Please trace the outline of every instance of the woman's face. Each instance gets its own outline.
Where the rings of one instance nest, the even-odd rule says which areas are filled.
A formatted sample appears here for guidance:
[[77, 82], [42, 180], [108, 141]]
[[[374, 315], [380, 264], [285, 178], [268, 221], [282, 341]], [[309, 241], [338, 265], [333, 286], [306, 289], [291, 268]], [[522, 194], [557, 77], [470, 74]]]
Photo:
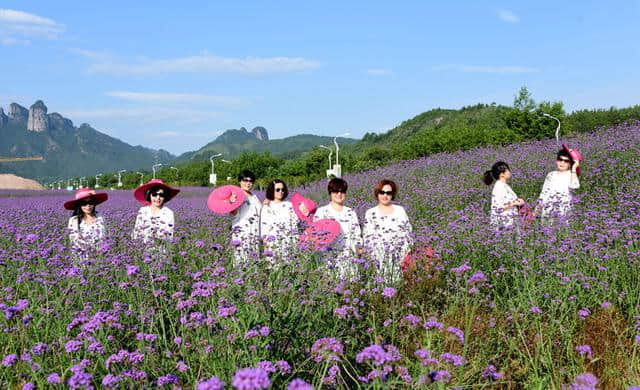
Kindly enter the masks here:
[[330, 198], [331, 202], [339, 205], [343, 205], [343, 204], [346, 199], [346, 192], [343, 192], [339, 191], [337, 192], [331, 192], [330, 194]]
[[511, 171], [509, 170], [505, 170], [504, 172], [500, 173], [500, 177], [506, 179], [504, 180], [509, 180], [512, 176]]
[[568, 157], [564, 156], [559, 156], [556, 161], [558, 171], [566, 171], [570, 169], [571, 167], [571, 161]]
[[276, 183], [274, 189], [274, 200], [282, 201], [284, 197], [284, 184], [282, 183]]
[[378, 203], [383, 206], [387, 206], [391, 204], [392, 200], [392, 193], [393, 193], [391, 185], [387, 185], [389, 184], [383, 186], [381, 190], [378, 192], [377, 197]]
[[241, 180], [240, 181], [240, 188], [246, 192], [251, 192], [251, 191], [253, 187], [254, 183], [253, 179], [249, 178], [250, 177], [246, 177]]
[[151, 192], [150, 197], [151, 205], [155, 207], [160, 208], [162, 207], [165, 199], [166, 194], [164, 189], [161, 188]]
[[92, 215], [95, 209], [95, 206], [91, 200], [84, 202], [81, 206], [81, 208], [82, 212], [86, 215]]

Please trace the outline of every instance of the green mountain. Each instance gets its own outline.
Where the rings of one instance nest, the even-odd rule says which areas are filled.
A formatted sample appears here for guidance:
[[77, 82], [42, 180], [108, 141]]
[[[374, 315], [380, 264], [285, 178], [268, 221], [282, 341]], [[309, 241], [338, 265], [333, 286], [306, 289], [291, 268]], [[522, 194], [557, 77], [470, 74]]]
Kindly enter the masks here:
[[[334, 142], [332, 137], [320, 136], [308, 134], [302, 134], [281, 139], [270, 140], [267, 131], [264, 127], [256, 127], [250, 132], [243, 127], [239, 129], [233, 129], [227, 130], [213, 141], [196, 151], [187, 152], [179, 156], [174, 162], [175, 164], [186, 163], [192, 161], [201, 161], [208, 160], [212, 154], [222, 153], [224, 158], [229, 159], [234, 158], [245, 152], [254, 152], [258, 153], [267, 152], [274, 156], [285, 158], [295, 158], [315, 147], [319, 145], [330, 145]], [[356, 139], [344, 138], [338, 138], [340, 144], [351, 144], [356, 142]]]
[[130, 170], [150, 167], [154, 162], [167, 163], [176, 158], [167, 151], [150, 149], [140, 146], [132, 146], [118, 139], [109, 136], [94, 129], [86, 123], [76, 128], [71, 121], [57, 113], [47, 114], [47, 109], [43, 102], [39, 100], [28, 110], [16, 103], [11, 103], [7, 115], [0, 107], [0, 157], [42, 156], [45, 160], [7, 163], [0, 163], [0, 173], [12, 173], [17, 175], [42, 181], [60, 180], [69, 178], [125, 169]]

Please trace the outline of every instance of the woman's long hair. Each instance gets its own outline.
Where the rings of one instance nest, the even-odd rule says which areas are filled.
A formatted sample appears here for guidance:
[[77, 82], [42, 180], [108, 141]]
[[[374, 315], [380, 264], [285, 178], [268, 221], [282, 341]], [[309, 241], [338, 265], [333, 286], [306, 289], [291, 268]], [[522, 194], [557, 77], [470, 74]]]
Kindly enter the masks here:
[[[85, 214], [82, 210], [82, 206], [78, 205], [79, 206], [76, 206], [73, 212], [72, 217], [77, 217], [78, 229], [80, 228], [81, 221], [85, 218]], [[91, 216], [95, 217], [97, 213], [95, 204], [92, 212]]]

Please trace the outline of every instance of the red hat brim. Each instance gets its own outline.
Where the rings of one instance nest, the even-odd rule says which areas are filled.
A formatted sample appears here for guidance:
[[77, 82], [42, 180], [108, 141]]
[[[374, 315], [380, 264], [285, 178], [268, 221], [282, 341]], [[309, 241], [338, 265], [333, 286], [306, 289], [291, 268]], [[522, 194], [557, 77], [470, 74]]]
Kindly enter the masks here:
[[[246, 194], [240, 187], [233, 185], [226, 185], [217, 188], [212, 191], [208, 198], [207, 203], [208, 208], [215, 213], [220, 214], [226, 214], [240, 207], [246, 199]], [[229, 202], [229, 198], [232, 194], [236, 194], [236, 200], [232, 203]]]
[[65, 202], [63, 207], [68, 210], [75, 210], [79, 202], [82, 202], [88, 199], [93, 199], [95, 205], [100, 204], [108, 200], [108, 193], [98, 193], [94, 194], [90, 194], [86, 196], [80, 198]]
[[[312, 221], [312, 214], [316, 212], [317, 206], [313, 200], [306, 198], [302, 195], [298, 193], [294, 193], [292, 196], [291, 201], [294, 211], [298, 217], [301, 221], [305, 221], [311, 223]], [[304, 203], [307, 208], [309, 212], [309, 216], [306, 216], [300, 211], [299, 206]]]
[[134, 192], [134, 196], [136, 200], [140, 203], [144, 205], [150, 205], [151, 203], [146, 200], [146, 191], [151, 188], [157, 187], [165, 189], [166, 194], [164, 199], [164, 203], [168, 202], [181, 191], [166, 184], [160, 179], [153, 179], [148, 182], [137, 188]]
[[[574, 161], [579, 161], [581, 162], [583, 158], [579, 150], [575, 149], [571, 149], [565, 144], [562, 145], [563, 148], [570, 156]], [[576, 170], [577, 175], [579, 176], [580, 174], [580, 168], [579, 166]]]
[[300, 244], [303, 246], [313, 246], [315, 250], [327, 248], [340, 234], [341, 231], [340, 224], [336, 221], [332, 219], [322, 219], [312, 223], [300, 236]]

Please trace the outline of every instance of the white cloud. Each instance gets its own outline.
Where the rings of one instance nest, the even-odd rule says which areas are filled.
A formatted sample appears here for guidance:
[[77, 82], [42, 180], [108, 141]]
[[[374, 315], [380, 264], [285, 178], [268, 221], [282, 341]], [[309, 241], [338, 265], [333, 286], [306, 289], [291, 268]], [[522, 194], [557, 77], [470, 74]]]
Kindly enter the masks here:
[[520, 21], [520, 17], [514, 13], [510, 11], [502, 9], [498, 9], [496, 12], [499, 19], [505, 22], [510, 23], [519, 23]]
[[107, 91], [105, 95], [128, 101], [143, 103], [180, 104], [209, 104], [225, 106], [242, 106], [250, 103], [249, 99], [227, 96], [219, 96], [202, 94], [180, 93], [159, 93], [141, 92], [119, 91]]
[[2, 37], [4, 38], [0, 38], [0, 44], [7, 46], [16, 45], [30, 45], [32, 41], [25, 39], [20, 39], [12, 37]]
[[88, 72], [92, 74], [135, 75], [135, 76], [174, 73], [194, 73], [198, 72], [219, 73], [234, 73], [254, 75], [298, 72], [316, 69], [321, 66], [319, 62], [298, 57], [272, 57], [260, 58], [256, 57], [236, 58], [219, 57], [208, 53], [198, 55], [165, 59], [143, 59], [134, 63], [126, 63], [108, 60], [97, 61], [89, 65]]
[[65, 26], [47, 18], [17, 10], [7, 9], [0, 9], [0, 35], [3, 40], [7, 40], [13, 44], [24, 44], [28, 41], [24, 38], [36, 37], [50, 39], [57, 39], [61, 33], [65, 30]]
[[384, 76], [393, 74], [393, 72], [389, 69], [375, 68], [373, 69], [369, 69], [365, 72], [369, 75], [376, 76]]
[[78, 48], [70, 48], [69, 51], [82, 57], [97, 61], [104, 61], [109, 60], [112, 56], [111, 52], [103, 51], [90, 50]]
[[451, 64], [447, 65], [442, 65], [434, 66], [432, 69], [436, 71], [451, 71], [467, 73], [478, 73], [501, 74], [512, 74], [535, 73], [540, 72], [540, 69], [532, 67], [522, 66], [503, 66], [487, 65], [483, 66], [471, 65], [462, 65]]
[[169, 121], [186, 125], [204, 123], [220, 116], [220, 112], [209, 111], [205, 110], [183, 109], [172, 107], [121, 107], [119, 108], [87, 109], [72, 109], [61, 111], [62, 115], [69, 118], [78, 123], [86, 121], [90, 122], [96, 120], [125, 121], [133, 120], [139, 123], [159, 123]]

